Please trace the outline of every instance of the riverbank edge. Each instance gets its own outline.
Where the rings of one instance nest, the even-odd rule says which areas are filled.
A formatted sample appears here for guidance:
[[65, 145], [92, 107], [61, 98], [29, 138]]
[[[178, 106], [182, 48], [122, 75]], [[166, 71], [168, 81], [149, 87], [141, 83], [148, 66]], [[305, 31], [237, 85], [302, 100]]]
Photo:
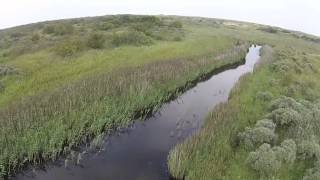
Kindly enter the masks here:
[[[258, 62], [254, 65], [253, 72], [251, 73], [247, 73], [242, 75], [234, 87], [232, 88], [228, 98], [228, 101], [224, 103], [221, 103], [214, 107], [210, 114], [205, 118], [206, 120], [204, 121], [207, 121], [211, 113], [212, 114], [213, 114], [218, 111], [221, 105], [226, 106], [230, 105], [230, 99], [233, 98], [232, 93], [233, 91], [237, 89], [242, 88], [241, 84], [244, 83], [249, 83], [247, 82], [243, 82], [248, 80], [242, 77], [250, 76], [254, 75], [254, 72], [258, 70], [266, 63], [269, 61], [270, 55], [271, 54], [264, 54], [263, 52], [264, 48], [271, 48], [272, 51], [272, 49], [270, 46], [266, 45], [258, 45], [261, 46], [259, 54], [260, 54], [260, 57]], [[180, 151], [175, 148], [185, 143], [187, 143], [188, 140], [192, 141], [191, 138], [197, 136], [197, 134], [194, 134], [194, 135], [186, 139], [181, 143], [176, 145], [170, 152], [168, 156], [168, 170], [170, 178], [170, 180], [185, 180], [186, 174], [186, 173], [188, 173], [183, 170], [179, 170], [185, 173], [178, 176], [180, 177], [173, 175], [172, 170], [170, 167], [170, 165], [169, 161], [172, 160], [171, 152], [172, 153], [175, 151]], [[202, 133], [200, 132], [206, 127], [202, 127], [199, 131], [198, 133]], [[174, 167], [176, 168], [180, 168], [180, 166], [178, 167]], [[204, 126], [206, 124], [205, 122]]]

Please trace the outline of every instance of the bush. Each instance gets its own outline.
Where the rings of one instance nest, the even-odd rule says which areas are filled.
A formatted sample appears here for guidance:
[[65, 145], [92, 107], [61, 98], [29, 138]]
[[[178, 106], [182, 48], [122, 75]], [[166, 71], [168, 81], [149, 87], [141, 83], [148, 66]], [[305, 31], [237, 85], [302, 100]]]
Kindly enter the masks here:
[[40, 40], [40, 36], [39, 33], [34, 33], [33, 35], [32, 33], [31, 40], [32, 42], [36, 42]]
[[277, 146], [272, 148], [270, 144], [262, 144], [256, 151], [252, 152], [250, 152], [248, 157], [246, 161], [249, 166], [255, 170], [259, 172], [260, 176], [266, 177], [270, 177], [271, 176], [279, 170], [283, 162], [284, 163], [291, 165], [293, 164], [296, 158], [296, 150], [297, 150], [295, 142], [293, 140], [289, 139], [289, 140], [282, 141], [281, 146]]
[[184, 39], [180, 36], [175, 36], [173, 39], [173, 41], [182, 41]]
[[240, 140], [244, 145], [246, 149], [253, 149], [258, 146], [264, 143], [274, 144], [277, 138], [276, 133], [275, 135], [274, 130], [264, 127], [257, 127], [251, 128], [247, 127], [244, 132], [238, 134]]
[[272, 100], [273, 96], [271, 92], [266, 91], [264, 92], [258, 92], [256, 96], [257, 98], [258, 99], [264, 101], [268, 101]]
[[315, 167], [307, 170], [304, 176], [303, 175], [303, 180], [319, 180], [320, 178], [320, 161], [318, 161], [315, 163]]
[[0, 83], [0, 93], [4, 91], [5, 90], [5, 86], [3, 82], [1, 80]]
[[273, 71], [278, 72], [284, 74], [285, 74], [292, 69], [291, 66], [290, 62], [284, 61], [277, 61], [271, 64], [271, 68]]
[[319, 160], [320, 156], [320, 145], [313, 139], [309, 140], [304, 140], [299, 144], [298, 145], [298, 154], [301, 159], [306, 160], [315, 160], [315, 159]]
[[56, 24], [47, 25], [44, 29], [43, 31], [48, 34], [61, 35], [59, 36], [69, 34], [73, 33], [74, 29], [73, 25], [72, 25], [68, 23], [54, 23]]
[[78, 39], [68, 39], [57, 45], [54, 50], [56, 53], [57, 54], [63, 57], [65, 57], [73, 55], [78, 52], [82, 51], [84, 49], [84, 45], [83, 41], [82, 41]]
[[179, 28], [179, 29], [183, 27], [183, 26], [182, 22], [178, 21], [176, 21], [172, 22], [169, 26], [175, 28]]
[[105, 22], [101, 24], [100, 25], [99, 29], [106, 31], [110, 30], [116, 27], [115, 26], [112, 22]]
[[105, 36], [102, 34], [98, 33], [94, 33], [90, 35], [87, 41], [87, 46], [91, 48], [98, 49], [103, 48], [105, 41]]
[[152, 29], [154, 26], [155, 25], [151, 24], [140, 22], [142, 23], [135, 23], [131, 25], [131, 28], [136, 31], [142, 32], [147, 35], [151, 35], [152, 33], [151, 34]]
[[274, 131], [276, 127], [276, 123], [275, 125], [272, 120], [268, 119], [265, 119], [257, 121], [255, 127], [262, 127], [267, 128]]
[[116, 46], [125, 45], [123, 44], [130, 45], [148, 45], [153, 43], [152, 39], [144, 34], [144, 33], [136, 31], [122, 31], [120, 32], [114, 33], [112, 37], [112, 44], [114, 44]]
[[289, 126], [293, 124], [298, 124], [301, 120], [302, 122], [302, 116], [296, 111], [291, 108], [278, 108], [280, 109], [273, 110], [267, 117], [271, 119], [279, 126]]
[[296, 155], [297, 149], [295, 141], [291, 139], [287, 139], [289, 140], [284, 140], [281, 144], [281, 146], [279, 146], [273, 147], [273, 151], [276, 153], [277, 157], [277, 159], [284, 163], [291, 165], [293, 164], [296, 158]]
[[18, 72], [17, 69], [10, 66], [4, 65], [0, 65], [0, 77], [3, 76], [14, 74], [16, 74]]
[[269, 110], [270, 108], [271, 112], [273, 110], [283, 108], [290, 108], [300, 113], [304, 112], [306, 109], [302, 104], [298, 102], [294, 99], [290, 97], [283, 96], [271, 102]]
[[263, 144], [254, 152], [250, 152], [246, 162], [249, 166], [260, 174], [260, 176], [266, 177], [270, 177], [280, 169], [281, 165], [281, 161], [278, 160], [277, 157], [276, 153], [274, 152], [269, 144]]
[[269, 26], [267, 27], [263, 27], [259, 28], [259, 30], [270, 33], [276, 33], [279, 31], [277, 29]]
[[53, 34], [55, 31], [55, 26], [53, 25], [46, 25], [43, 30], [44, 33], [49, 34]]

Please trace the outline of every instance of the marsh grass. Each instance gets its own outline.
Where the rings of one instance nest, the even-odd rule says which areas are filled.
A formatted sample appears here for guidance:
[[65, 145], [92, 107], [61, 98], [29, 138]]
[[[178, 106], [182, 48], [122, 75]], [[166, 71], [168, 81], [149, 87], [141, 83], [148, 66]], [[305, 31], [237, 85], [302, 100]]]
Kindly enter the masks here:
[[[309, 82], [313, 79], [319, 77], [317, 71], [320, 67], [319, 59], [314, 58], [303, 51], [309, 48], [302, 48], [297, 51], [279, 42], [280, 43], [272, 48], [264, 46], [261, 51], [261, 58], [260, 63], [256, 66], [252, 75], [246, 75], [242, 77], [239, 82], [233, 89], [230, 95], [229, 102], [218, 105], [208, 117], [203, 127], [197, 134], [178, 145], [170, 152], [168, 159], [169, 171], [174, 178], [181, 179], [266, 179], [274, 178], [277, 179], [305, 179], [318, 177], [317, 165], [312, 165], [317, 159], [316, 155], [319, 138], [314, 141], [308, 142], [301, 148], [295, 137], [309, 137], [310, 133], [319, 131], [315, 130], [306, 129], [302, 131], [297, 129], [291, 131], [285, 126], [276, 128], [275, 132], [279, 138], [276, 142], [268, 142], [271, 144], [261, 145], [266, 142], [263, 138], [258, 146], [248, 148], [261, 148], [251, 154], [248, 162], [248, 158], [250, 150], [243, 145], [243, 141], [239, 137], [239, 133], [245, 132], [248, 126], [253, 128], [257, 121], [266, 117], [270, 110], [269, 105], [271, 101], [276, 99], [283, 95], [287, 95], [286, 89], [289, 87], [297, 88], [297, 84], [305, 84], [290, 94], [292, 98], [302, 100], [307, 107], [312, 107], [320, 95], [314, 91], [320, 86], [319, 82]], [[291, 163], [284, 163], [278, 154], [285, 151], [277, 146], [286, 138], [293, 138], [297, 145], [297, 161], [295, 157], [294, 147], [292, 144], [292, 152], [289, 147], [283, 148], [291, 151], [284, 154], [291, 155], [285, 158]], [[306, 154], [311, 154], [312, 158], [306, 161], [301, 161], [301, 152], [299, 156], [299, 149], [315, 149]], [[282, 117], [278, 116], [283, 121], [291, 121], [294, 115], [291, 113], [285, 115], [285, 112]], [[304, 114], [302, 119], [310, 122], [316, 122], [317, 117], [311, 121], [306, 120], [311, 116]], [[306, 127], [318, 129], [317, 125], [306, 125], [310, 123], [301, 123]], [[306, 68], [305, 63], [311, 63], [314, 71]], [[297, 72], [295, 66], [301, 67], [301, 71]], [[309, 110], [302, 110], [304, 113], [308, 114]], [[262, 137], [262, 134], [260, 134], [254, 137]], [[300, 121], [301, 115], [296, 121]]]
[[[230, 103], [220, 105], [208, 118], [204, 131], [199, 132], [199, 136], [193, 137], [173, 150], [169, 159], [170, 170], [175, 177], [186, 177], [186, 179], [208, 179], [212, 177], [232, 179], [255, 179], [260, 178], [257, 173], [244, 164], [249, 152], [238, 147], [240, 142], [235, 137], [247, 127], [253, 126], [267, 111], [267, 104], [272, 100], [282, 95], [303, 99], [315, 99], [320, 96], [316, 90], [320, 85], [313, 77], [318, 77], [319, 57], [318, 53], [320, 49], [316, 41], [304, 38], [299, 34], [283, 30], [273, 33], [257, 30], [262, 25], [224, 20], [189, 17], [116, 15], [112, 16], [92, 17], [39, 23], [12, 28], [0, 31], [0, 64], [16, 68], [23, 72], [20, 76], [10, 75], [2, 76], [0, 82], [6, 86], [0, 94], [0, 173], [4, 176], [15, 173], [25, 164], [41, 164], [48, 160], [53, 160], [62, 154], [72, 154], [73, 148], [94, 138], [101, 137], [102, 132], [108, 133], [118, 128], [127, 126], [132, 119], [142, 117], [153, 112], [163, 103], [191, 86], [198, 80], [204, 78], [216, 69], [240, 62], [245, 53], [242, 48], [236, 47], [244, 42], [271, 45], [262, 49], [263, 61], [257, 66], [253, 76], [247, 75], [241, 78], [241, 83], [234, 88], [230, 96]], [[54, 48], [70, 38], [81, 39], [85, 47], [79, 51], [72, 46], [70, 56], [57, 55]], [[312, 163], [308, 165], [302, 163], [294, 165], [290, 172], [300, 178], [309, 167], [311, 177], [317, 168]], [[106, 39], [102, 48], [88, 47], [89, 34], [101, 33]], [[136, 32], [140, 37], [131, 39], [125, 35], [118, 45], [112, 44], [112, 36], [121, 32]], [[285, 168], [281, 168], [277, 176], [289, 179], [293, 176]], [[152, 40], [152, 44], [136, 43], [141, 41], [141, 37]], [[46, 31], [47, 26], [53, 25], [53, 30]], [[269, 96], [260, 92], [271, 92]], [[40, 36], [32, 38], [35, 33]], [[257, 98], [259, 91], [261, 97]], [[66, 164], [72, 163], [70, 159]], [[281, 138], [284, 133], [279, 133]], [[102, 139], [97, 138], [97, 143]]]
[[25, 98], [23, 101], [14, 103], [0, 110], [1, 128], [1, 132], [0, 144], [3, 145], [0, 151], [1, 163], [4, 168], [1, 173], [13, 173], [26, 162], [34, 164], [39, 164], [46, 160], [54, 160], [62, 153], [67, 153], [73, 148], [84, 142], [105, 132], [110, 132], [116, 128], [127, 126], [133, 118], [155, 110], [158, 106], [194, 83], [194, 80], [205, 75], [215, 69], [241, 62], [246, 52], [247, 45], [243, 45], [225, 52], [229, 55], [222, 59], [216, 59], [211, 55], [186, 59], [179, 59], [168, 61], [153, 63], [132, 68], [124, 68], [113, 72], [92, 76], [61, 88], [35, 96]]

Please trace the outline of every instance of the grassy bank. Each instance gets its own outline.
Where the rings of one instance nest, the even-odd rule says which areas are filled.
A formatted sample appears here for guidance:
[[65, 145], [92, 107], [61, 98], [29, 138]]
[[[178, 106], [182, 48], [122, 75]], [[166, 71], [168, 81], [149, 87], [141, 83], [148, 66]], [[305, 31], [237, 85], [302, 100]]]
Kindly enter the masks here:
[[[0, 131], [0, 174], [4, 176], [8, 174], [14, 174], [25, 164], [30, 163], [36, 165], [48, 160], [54, 160], [63, 153], [68, 153], [78, 145], [102, 134], [127, 125], [137, 116], [142, 116], [157, 109], [162, 103], [177, 95], [192, 85], [198, 80], [221, 68], [225, 68], [243, 61], [248, 45], [241, 43], [235, 39], [225, 36], [218, 37], [214, 34], [208, 33], [197, 34], [186, 24], [185, 29], [176, 30], [184, 32], [184, 39], [177, 40], [163, 39], [153, 39], [152, 44], [131, 44], [131, 40], [120, 38], [117, 34], [117, 42], [115, 47], [108, 47], [108, 41], [100, 49], [85, 49], [73, 51], [74, 43], [69, 44], [67, 50], [73, 55], [62, 56], [49, 46], [20, 54], [8, 54], [1, 57], [1, 67], [5, 70], [1, 78], [4, 87], [0, 95], [0, 120], [1, 124]], [[61, 41], [57, 38], [56, 46], [65, 45], [66, 42]], [[175, 36], [175, 32], [167, 33], [165, 37]], [[51, 32], [49, 36], [61, 36]], [[79, 36], [78, 32], [74, 30], [74, 36]], [[128, 43], [119, 45], [118, 43], [123, 41]], [[176, 24], [174, 28], [182, 28]], [[48, 40], [43, 43], [53, 43]], [[66, 33], [66, 37], [71, 35]], [[9, 50], [15, 46], [10, 46]]]
[[[303, 39], [268, 30], [267, 33], [256, 32], [249, 35], [245, 32], [239, 33], [243, 38], [264, 44], [271, 44], [272, 48], [265, 45], [262, 51], [262, 59], [260, 63], [252, 74], [243, 76], [240, 81], [230, 94], [229, 102], [219, 105], [208, 117], [202, 129], [195, 135], [173, 149], [168, 158], [169, 169], [173, 177], [179, 179], [269, 179], [319, 179], [319, 139], [319, 99], [320, 95], [319, 91], [320, 85], [319, 78], [320, 62], [319, 53], [320, 45]], [[237, 27], [234, 31], [240, 32]]]

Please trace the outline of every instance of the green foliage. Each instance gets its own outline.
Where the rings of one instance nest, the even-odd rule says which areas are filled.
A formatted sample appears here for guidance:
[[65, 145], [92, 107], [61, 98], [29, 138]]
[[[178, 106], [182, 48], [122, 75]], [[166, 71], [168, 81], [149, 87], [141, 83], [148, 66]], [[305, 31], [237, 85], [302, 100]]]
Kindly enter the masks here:
[[310, 140], [302, 140], [302, 142], [298, 144], [298, 151], [299, 157], [303, 159], [304, 160], [309, 160], [307, 161], [314, 160], [319, 160], [320, 158], [320, 146], [318, 142], [313, 138]]
[[276, 126], [276, 125], [272, 120], [268, 119], [263, 119], [258, 121], [257, 120], [255, 127], [262, 127], [267, 128], [273, 131], [275, 130]]
[[287, 139], [282, 142], [280, 146], [277, 146], [273, 147], [273, 151], [276, 153], [277, 157], [277, 159], [284, 163], [288, 164], [289, 165], [293, 165], [296, 159], [297, 147], [295, 141], [291, 139]]
[[11, 38], [15, 40], [17, 40], [26, 35], [25, 34], [25, 33], [17, 31], [13, 31], [15, 32], [10, 33], [10, 38]]
[[121, 32], [117, 32], [112, 35], [112, 44], [116, 46], [125, 45], [137, 45], [135, 46], [144, 45], [149, 45], [153, 43], [152, 39], [144, 34], [144, 33], [136, 31], [119, 31]]
[[[285, 38], [279, 33], [268, 33], [258, 32], [264, 36], [258, 42], [262, 44], [269, 40], [269, 48], [261, 50], [263, 56], [252, 75], [248, 75], [240, 79], [240, 83], [232, 91], [228, 103], [224, 104], [222, 108], [218, 107], [209, 115], [203, 128], [197, 135], [182, 144], [177, 153], [187, 153], [188, 160], [183, 160], [182, 167], [178, 167], [184, 170], [184, 174], [179, 176], [188, 179], [209, 179], [213, 176], [217, 179], [283, 179], [283, 180], [308, 178], [319, 179], [317, 171], [307, 170], [313, 162], [318, 161], [319, 154], [320, 124], [320, 112], [318, 103], [320, 83], [314, 81], [320, 77], [318, 73], [320, 67], [319, 58], [320, 46], [304, 41], [296, 39], [291, 41], [292, 37]], [[264, 151], [255, 148], [253, 143], [257, 136], [252, 133], [257, 127], [261, 128], [275, 129], [274, 134], [279, 140], [271, 144], [264, 145]], [[262, 103], [264, 96], [262, 92], [270, 92], [275, 99], [270, 104]], [[294, 90], [290, 97], [286, 97], [289, 88]], [[240, 134], [243, 138], [235, 141], [235, 134]], [[169, 171], [180, 172], [173, 165]], [[243, 162], [248, 157], [249, 167]], [[257, 37], [253, 33], [247, 36], [254, 36], [255, 42]], [[245, 141], [249, 142], [250, 148], [247, 148]], [[246, 150], [254, 149], [251, 153]], [[238, 26], [237, 32], [242, 30]], [[253, 174], [252, 169], [258, 172]], [[272, 172], [268, 176], [266, 172]], [[272, 46], [273, 51], [269, 51]], [[260, 118], [269, 118], [263, 120]], [[274, 163], [276, 168], [273, 168]]]
[[270, 26], [265, 26], [260, 28], [259, 29], [259, 30], [270, 33], [277, 33], [278, 31], [279, 30], [275, 28]]
[[0, 65], [0, 77], [14, 74], [18, 73], [18, 70], [15, 68], [11, 66], [5, 65]]
[[1, 80], [0, 83], [0, 93], [4, 91], [5, 90], [5, 86], [3, 82]]
[[107, 31], [112, 29], [116, 27], [115, 26], [112, 22], [102, 22], [104, 23], [100, 24], [99, 28], [102, 30]]
[[90, 35], [87, 41], [87, 46], [91, 48], [98, 49], [99, 49], [103, 48], [105, 41], [105, 36], [103, 34], [99, 33], [94, 33]]
[[263, 92], [259, 91], [256, 96], [257, 98], [258, 99], [262, 101], [268, 101], [272, 100], [273, 96], [273, 94], [272, 93], [267, 91]]
[[290, 108], [298, 112], [302, 112], [305, 111], [305, 107], [300, 103], [294, 99], [290, 97], [282, 96], [281, 97], [271, 102], [269, 110], [270, 109], [272, 111], [278, 109], [286, 109]]
[[73, 38], [74, 39], [68, 39], [62, 42], [55, 47], [54, 50], [57, 55], [64, 57], [71, 56], [83, 50], [85, 46], [84, 42], [82, 40]]
[[257, 171], [261, 176], [266, 177], [271, 177], [280, 169], [281, 165], [281, 160], [280, 162], [277, 158], [277, 154], [274, 152], [269, 144], [263, 144], [255, 151], [250, 153], [246, 161], [249, 166], [253, 169]]
[[280, 72], [280, 73], [284, 74], [292, 69], [290, 62], [284, 61], [276, 61], [278, 62], [274, 62], [271, 66], [272, 70], [276, 72]]
[[315, 163], [315, 167], [312, 168], [307, 170], [304, 176], [303, 175], [303, 180], [319, 180], [320, 178], [320, 161], [318, 161]]
[[39, 33], [34, 33], [33, 35], [32, 33], [31, 40], [31, 41], [35, 42], [39, 41], [41, 37], [40, 37]]
[[[319, 110], [314, 104], [319, 93], [319, 59], [320, 45], [308, 40], [288, 34], [257, 32], [257, 25], [223, 20], [196, 18], [163, 16], [155, 18], [150, 16], [144, 30], [145, 16], [110, 16], [95, 18], [85, 18], [33, 24], [0, 31], [0, 62], [20, 69], [27, 75], [2, 77], [7, 89], [0, 94], [1, 118], [0, 142], [1, 146], [0, 164], [1, 174], [5, 174], [18, 164], [26, 159], [35, 163], [39, 160], [55, 159], [63, 150], [67, 142], [67, 149], [82, 141], [81, 137], [88, 135], [91, 137], [99, 135], [103, 130], [125, 125], [131, 118], [131, 113], [138, 109], [152, 106], [156, 102], [161, 102], [170, 92], [175, 93], [174, 89], [207, 71], [228, 63], [239, 61], [239, 57], [231, 53], [227, 56], [219, 56], [219, 61], [211, 57], [226, 54], [237, 41], [269, 44], [274, 53], [266, 51], [253, 75], [243, 77], [233, 92], [229, 102], [222, 105], [218, 112], [210, 114], [201, 132], [194, 138], [181, 146], [175, 153], [170, 170], [175, 169], [176, 175], [192, 179], [255, 179], [259, 178], [244, 164], [249, 152], [231, 146], [232, 137], [239, 132], [275, 109], [269, 110], [266, 104], [255, 99], [258, 92], [272, 92], [274, 99], [284, 95], [289, 87], [296, 88], [291, 96], [295, 99], [305, 99], [311, 101], [304, 103], [297, 101], [298, 107], [285, 107], [295, 110], [303, 117], [300, 123], [289, 127], [288, 131], [280, 127], [275, 128], [280, 142], [284, 139], [292, 139], [299, 144], [303, 140], [310, 141], [312, 135], [319, 138]], [[158, 40], [150, 47], [138, 47], [126, 46], [119, 48], [109, 45], [98, 53], [94, 51], [89, 51], [78, 56], [72, 56], [70, 61], [60, 61], [61, 57], [49, 52], [53, 46], [58, 45], [67, 39], [70, 31], [64, 31], [63, 36], [55, 35], [55, 28], [44, 34], [43, 27], [60, 23], [72, 24], [74, 26], [72, 36], [81, 39], [89, 33], [94, 33], [102, 22], [111, 22], [114, 26], [113, 31], [129, 31], [134, 28], [147, 37]], [[310, 164], [298, 161], [294, 163], [291, 170], [284, 162], [280, 171], [274, 175], [276, 179], [301, 179], [305, 170]], [[29, 39], [35, 31], [41, 33], [41, 40], [34, 43]], [[255, 124], [261, 128], [274, 129], [272, 124], [268, 121]], [[172, 21], [186, 22], [182, 29], [169, 26]], [[271, 150], [285, 152], [276, 142]], [[181, 39], [184, 41], [178, 43], [169, 41]], [[9, 52], [22, 55], [11, 56]], [[236, 24], [231, 28], [226, 23]], [[105, 72], [106, 76], [96, 76]], [[142, 71], [136, 67], [144, 67]]]
[[180, 21], [175, 21], [173, 22], [168, 26], [172, 27], [177, 28], [182, 28], [183, 26], [182, 22]]
[[262, 144], [256, 151], [252, 152], [250, 152], [246, 161], [249, 166], [253, 169], [257, 171], [261, 177], [272, 177], [281, 167], [283, 163], [290, 165], [292, 165], [294, 162], [296, 158], [296, 145], [294, 141], [290, 139], [288, 140], [282, 141], [281, 146], [276, 146], [272, 148], [269, 144]]
[[57, 36], [67, 35], [68, 34], [72, 34], [74, 30], [74, 28], [72, 24], [68, 23], [57, 22], [57, 23], [47, 25], [44, 29], [43, 28], [44, 33], [49, 34], [53, 34]]
[[[0, 142], [5, 141], [3, 149], [12, 152], [13, 159], [23, 160], [27, 159], [33, 162], [56, 159], [61, 152], [68, 153], [72, 147], [76, 146], [80, 143], [87, 140], [87, 137], [96, 137], [105, 131], [128, 125], [136, 114], [142, 110], [152, 111], [169, 98], [168, 94], [175, 95], [180, 93], [181, 87], [186, 87], [187, 81], [194, 81], [199, 77], [215, 69], [241, 61], [246, 50], [246, 46], [243, 46], [243, 50], [232, 56], [218, 61], [212, 56], [206, 56], [207, 53], [218, 55], [219, 51], [212, 52], [212, 48], [233, 49], [233, 41], [225, 38], [221, 44], [220, 38], [215, 41], [208, 39], [196, 40], [197, 47], [192, 46], [188, 43], [179, 45], [167, 43], [148, 47], [146, 52], [144, 47], [123, 47], [112, 50], [93, 52], [93, 55], [87, 54], [83, 58], [77, 56], [71, 57], [69, 61], [61, 61], [58, 55], [49, 60], [43, 59], [43, 53], [32, 57], [27, 61], [23, 58], [26, 67], [31, 63], [30, 71], [36, 74], [27, 74], [33, 76], [37, 78], [29, 80], [36, 88], [36, 93], [3, 109], [0, 114], [0, 121], [8, 119], [6, 126], [1, 126]], [[204, 49], [198, 45], [198, 41], [211, 43], [210, 49]], [[53, 88], [39, 91], [44, 86]], [[180, 57], [189, 57], [187, 61]], [[205, 50], [199, 55], [199, 50]], [[203, 43], [203, 47], [209, 47]], [[5, 136], [12, 133], [12, 136]], [[4, 158], [8, 156], [3, 154]], [[56, 80], [55, 84], [51, 83]]]
[[281, 127], [289, 126], [292, 124], [298, 124], [302, 119], [301, 115], [296, 111], [290, 108], [280, 108], [270, 112], [272, 113], [268, 115], [268, 118], [272, 119], [278, 126], [283, 126]]
[[247, 127], [244, 132], [240, 133], [239, 136], [240, 139], [247, 149], [252, 149], [264, 143], [268, 143], [273, 144], [276, 142], [277, 138], [276, 134], [274, 133], [274, 129], [272, 129], [265, 127], [261, 127], [262, 123], [260, 123], [259, 122], [258, 127], [251, 128]]

